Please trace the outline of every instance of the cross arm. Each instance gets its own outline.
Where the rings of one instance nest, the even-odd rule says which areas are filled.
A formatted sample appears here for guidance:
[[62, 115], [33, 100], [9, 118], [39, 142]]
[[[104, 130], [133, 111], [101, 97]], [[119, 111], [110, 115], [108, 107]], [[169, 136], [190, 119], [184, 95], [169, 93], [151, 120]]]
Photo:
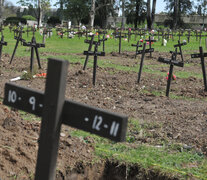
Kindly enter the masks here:
[[4, 45], [7, 46], [7, 42], [3, 41], [0, 41], [0, 45]]
[[159, 56], [158, 61], [161, 62], [168, 64], [172, 64], [176, 66], [183, 67], [184, 67], [184, 63], [182, 62], [181, 62], [175, 60], [167, 59], [160, 57]]
[[101, 56], [105, 56], [105, 52], [100, 52], [88, 51], [84, 51], [84, 55], [92, 55], [96, 56], [94, 55]]
[[[191, 58], [200, 58], [201, 56], [200, 52], [199, 54], [191, 54]], [[207, 53], [203, 53], [203, 57], [207, 57]]]
[[16, 37], [15, 35], [14, 39], [19, 40], [22, 42], [23, 42], [27, 41], [21, 37]]
[[131, 45], [131, 46], [136, 47], [142, 47], [142, 45], [132, 44]]
[[[86, 43], [90, 44], [91, 42], [91, 40], [84, 40], [84, 43]], [[94, 41], [91, 43], [95, 45], [98, 43], [99, 46], [100, 44], [100, 42]]]
[[175, 49], [177, 47], [183, 46], [188, 44], [185, 42], [182, 43], [174, 45]]
[[101, 39], [98, 41], [107, 41], [107, 38], [103, 38], [105, 39]]
[[[65, 100], [62, 112], [62, 118], [63, 124], [87, 131], [98, 135], [104, 137], [108, 138], [115, 141], [124, 141], [125, 139], [127, 127], [128, 117], [114, 113], [94, 107], [79, 103], [68, 100]], [[5, 90], [3, 103], [6, 105], [34, 114], [38, 116], [43, 116], [44, 97], [44, 93], [27, 88], [19, 86], [13, 83], [5, 83]]]
[[181, 55], [181, 52], [171, 51], [170, 52], [172, 55], [174, 53], [175, 55], [175, 53], [179, 55]]
[[36, 47], [36, 48], [45, 47], [45, 44], [41, 43], [37, 43], [27, 42], [23, 42], [23, 46]]
[[[145, 53], [147, 53], [154, 52], [154, 48], [150, 48], [152, 49], [145, 49]], [[142, 54], [143, 50], [139, 50], [138, 49], [137, 54]]]
[[144, 41], [148, 42], [157, 42], [157, 40], [151, 40], [150, 41], [149, 39]]

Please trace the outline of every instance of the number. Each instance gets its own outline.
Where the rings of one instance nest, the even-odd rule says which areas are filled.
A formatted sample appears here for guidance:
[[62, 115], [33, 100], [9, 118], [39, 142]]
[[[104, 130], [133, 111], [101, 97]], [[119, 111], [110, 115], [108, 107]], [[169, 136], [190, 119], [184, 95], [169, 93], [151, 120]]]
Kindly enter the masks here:
[[10, 102], [15, 103], [17, 99], [17, 95], [15, 91], [9, 90], [8, 98], [8, 102]]
[[93, 122], [92, 129], [97, 129], [95, 130], [100, 131], [100, 125], [101, 125], [103, 120], [102, 116], [98, 116], [96, 115]]
[[34, 96], [33, 96], [29, 98], [29, 102], [32, 106], [32, 109], [34, 112], [35, 108], [35, 104], [36, 100]]
[[114, 121], [113, 121], [110, 131], [110, 135], [114, 136], [115, 138], [117, 135], [117, 134], [119, 127], [119, 123], [117, 123]]

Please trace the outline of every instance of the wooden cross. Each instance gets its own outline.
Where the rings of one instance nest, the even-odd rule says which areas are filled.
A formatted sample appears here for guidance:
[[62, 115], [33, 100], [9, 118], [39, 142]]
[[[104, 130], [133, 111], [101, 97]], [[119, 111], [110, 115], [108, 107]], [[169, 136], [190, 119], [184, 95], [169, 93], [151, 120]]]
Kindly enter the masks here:
[[207, 57], [207, 53], [205, 53], [204, 54], [203, 49], [204, 48], [200, 47], [199, 48], [200, 53], [198, 54], [191, 54], [191, 58], [200, 58], [201, 60], [202, 71], [203, 75], [204, 89], [206, 92], [207, 90], [207, 86], [206, 71], [204, 57]]
[[201, 47], [202, 37], [206, 37], [206, 35], [202, 35], [202, 30], [198, 31], [196, 29], [195, 33], [196, 31], [196, 40], [197, 42], [199, 36], [199, 42]]
[[78, 34], [79, 40], [81, 36], [82, 38], [82, 35], [85, 33], [81, 31], [76, 32], [77, 36]]
[[100, 56], [105, 56], [105, 52], [98, 52], [98, 47], [100, 44], [99, 40], [98, 42], [94, 41], [93, 40], [93, 44], [95, 44], [94, 51], [84, 51], [84, 55], [90, 56], [90, 55], [94, 56], [93, 71], [93, 84], [95, 87], [96, 75], [97, 61], [97, 57]]
[[160, 39], [160, 30], [157, 30], [157, 34], [153, 36], [157, 36], [158, 38], [158, 42]]
[[143, 64], [146, 52], [147, 53], [154, 52], [154, 48], [148, 49], [146, 49], [146, 41], [143, 45], [143, 50], [139, 50], [138, 49], [137, 54], [142, 54], [141, 58], [139, 71], [138, 74], [138, 78], [137, 83], [140, 83], [142, 70], [143, 68]]
[[129, 27], [128, 30], [128, 44], [131, 38], [132, 33], [133, 34], [130, 29]]
[[7, 46], [7, 42], [4, 41], [3, 31], [2, 34], [0, 44], [0, 61], [1, 59], [3, 46]]
[[[27, 38], [29, 35], [29, 31], [30, 33], [31, 29], [29, 25], [27, 25], [27, 31], [26, 29], [27, 34]], [[29, 28], [30, 28], [30, 29], [29, 30]]]
[[135, 42], [136, 41], [138, 33], [137, 29], [134, 29], [133, 31], [134, 37]]
[[21, 42], [25, 42], [25, 41], [22, 37], [22, 33], [24, 33], [23, 28], [24, 27], [20, 27], [20, 29], [18, 31], [18, 38], [17, 36], [13, 37], [16, 39], [16, 44], [11, 58], [10, 63], [11, 64], [13, 59], [16, 52], [17, 46], [18, 48], [19, 40]]
[[88, 35], [91, 31], [86, 29], [84, 32], [86, 37], [86, 39], [88, 39]]
[[173, 36], [173, 34], [171, 32], [170, 34], [171, 30], [169, 29], [167, 29], [167, 33], [164, 35], [166, 35], [166, 39], [169, 40], [170, 39], [170, 35]]
[[194, 30], [194, 34], [196, 37], [196, 42], [198, 39], [198, 30]]
[[[182, 46], [187, 45], [187, 43], [186, 42], [180, 43], [179, 39], [178, 41], [178, 44], [174, 45], [174, 49], [175, 48], [179, 47], [179, 52], [176, 53], [176, 57], [178, 55], [182, 56], [181, 57], [182, 62], [184, 62], [184, 60], [182, 52]], [[171, 50], [170, 52], [172, 52]]]
[[50, 27], [46, 29], [46, 31], [49, 35], [49, 39], [51, 37], [52, 29], [51, 27]]
[[99, 30], [95, 32], [99, 33], [98, 34], [98, 40], [100, 40], [100, 35], [102, 35], [103, 33], [104, 38], [106, 33], [107, 35], [107, 31], [105, 30]]
[[186, 35], [184, 36], [187, 36], [188, 44], [190, 41], [190, 36], [194, 36], [191, 34], [191, 30], [188, 30]]
[[135, 58], [135, 60], [138, 54], [138, 48], [143, 46], [140, 44], [140, 39], [139, 41], [138, 39], [137, 44], [131, 44], [131, 46], [136, 47]]
[[45, 47], [45, 44], [41, 43], [36, 43], [36, 40], [34, 36], [33, 35], [31, 42], [23, 42], [23, 46], [26, 46], [31, 47], [31, 51], [30, 64], [30, 72], [32, 72], [33, 68], [34, 53], [34, 49], [36, 54], [36, 55], [39, 68], [40, 70], [41, 68], [40, 59], [39, 55], [38, 48], [43, 47]]
[[145, 30], [139, 29], [138, 30], [137, 36], [138, 35], [139, 35], [141, 39], [142, 36], [145, 36], [146, 32], [145, 34]]
[[121, 31], [120, 33], [119, 31], [115, 36], [115, 38], [119, 38], [119, 55], [121, 52], [121, 42], [122, 38], [126, 38], [126, 35], [122, 35]]
[[[91, 38], [91, 40], [85, 40], [84, 42], [89, 44], [88, 51], [91, 51], [93, 44], [96, 44], [92, 41], [94, 41], [94, 35], [92, 35]], [[89, 56], [87, 53], [86, 57], [83, 69], [84, 71], [86, 68]]]
[[99, 39], [99, 42], [103, 42], [103, 51], [105, 51], [105, 41], [107, 41], [107, 38], [105, 38], [105, 34], [104, 34], [102, 39]]
[[171, 82], [172, 77], [173, 73], [173, 69], [174, 65], [180, 67], [184, 67], [184, 63], [182, 60], [181, 62], [176, 60], [177, 56], [177, 47], [175, 51], [176, 52], [172, 52], [171, 50], [172, 57], [171, 55], [171, 59], [168, 59], [160, 57], [158, 59], [159, 62], [164, 62], [162, 63], [170, 64], [169, 74], [168, 76], [167, 87], [166, 92], [166, 96], [169, 97], [169, 93]]
[[125, 139], [127, 127], [127, 117], [83, 104], [75, 102], [69, 100], [65, 100], [66, 79], [68, 67], [68, 61], [64, 61], [53, 59], [49, 59], [48, 66], [45, 93], [40, 92], [27, 88], [19, 86], [8, 82], [5, 86], [5, 94], [3, 103], [14, 108], [22, 110], [36, 115], [42, 117], [40, 133], [40, 139], [37, 161], [36, 165], [35, 180], [54, 180], [55, 176], [56, 164], [58, 152], [59, 141], [61, 126], [63, 124], [89, 132], [108, 138], [114, 141], [124, 141]]
[[180, 37], [183, 36], [184, 31], [183, 30], [179, 30], [178, 32], [179, 40], [180, 42]]
[[[153, 49], [151, 47], [152, 42], [157, 42], [157, 40], [151, 39], [151, 37], [150, 35], [148, 40], [145, 41], [148, 42], [149, 42], [149, 49]], [[150, 57], [152, 57], [152, 52], [155, 50], [151, 51], [150, 52]]]

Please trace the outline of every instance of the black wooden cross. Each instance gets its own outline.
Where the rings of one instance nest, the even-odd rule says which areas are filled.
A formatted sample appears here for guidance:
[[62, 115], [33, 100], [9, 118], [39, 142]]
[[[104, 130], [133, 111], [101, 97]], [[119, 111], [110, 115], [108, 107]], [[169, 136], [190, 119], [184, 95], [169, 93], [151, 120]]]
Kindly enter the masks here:
[[31, 51], [30, 62], [30, 72], [34, 71], [33, 70], [33, 66], [34, 54], [34, 49], [36, 54], [36, 55], [39, 68], [39, 69], [41, 68], [40, 59], [39, 55], [38, 48], [43, 47], [45, 47], [45, 44], [41, 43], [36, 43], [36, 40], [34, 36], [33, 35], [31, 42], [23, 42], [23, 46], [26, 46], [31, 47]]
[[[151, 47], [152, 42], [157, 42], [157, 40], [151, 39], [151, 37], [150, 35], [148, 40], [144, 40], [149, 43], [149, 49], [153, 49]], [[152, 57], [152, 51], [150, 51], [150, 57]]]
[[135, 42], [136, 41], [138, 33], [138, 31], [139, 30], [135, 29], [133, 30], [134, 38]]
[[198, 31], [196, 29], [196, 40], [197, 42], [199, 36], [199, 43], [201, 47], [202, 37], [206, 37], [206, 35], [202, 35], [203, 31], [202, 33], [202, 30]]
[[80, 38], [80, 36], [81, 38], [84, 33], [83, 31], [78, 31], [77, 30], [76, 35], [78, 35], [79, 40]]
[[98, 40], [100, 40], [100, 35], [102, 35], [102, 33], [104, 37], [106, 33], [107, 35], [107, 31], [105, 30], [99, 30], [95, 32], [98, 33]]
[[161, 31], [162, 41], [162, 45], [163, 45], [165, 33], [163, 29]]
[[45, 27], [43, 29], [43, 42], [45, 42], [45, 38], [48, 34], [50, 39], [51, 36], [52, 30], [52, 28], [49, 28]]
[[30, 30], [31, 32], [31, 27], [28, 25], [27, 24], [27, 29], [26, 30], [27, 34], [27, 38], [29, 35]]
[[117, 35], [116, 33], [115, 38], [119, 38], [119, 55], [121, 52], [121, 42], [122, 38], [126, 38], [126, 35], [122, 35], [122, 33], [121, 32], [117, 32]]
[[138, 39], [137, 44], [131, 44], [131, 46], [136, 47], [135, 58], [136, 59], [138, 51], [138, 48], [143, 46], [140, 44], [140, 39], [139, 41]]
[[141, 33], [142, 32], [140, 35], [142, 34], [144, 38], [145, 40], [146, 33], [146, 29], [141, 29]]
[[130, 40], [131, 39], [131, 35], [134, 33], [131, 32], [131, 28], [128, 28], [128, 35], [127, 33], [128, 37], [128, 44]]
[[190, 36], [194, 36], [191, 34], [191, 30], [188, 30], [186, 35], [184, 35], [188, 37], [187, 38], [188, 44], [190, 41]]
[[156, 32], [158, 33], [153, 35], [158, 37], [158, 42], [160, 39], [160, 30], [159, 29], [155, 31], [158, 31]]
[[200, 47], [199, 48], [200, 53], [198, 54], [191, 54], [191, 58], [200, 58], [201, 60], [202, 71], [203, 75], [204, 89], [206, 92], [207, 90], [207, 86], [206, 71], [204, 57], [207, 57], [207, 53], [205, 53], [204, 54], [203, 49], [204, 48]]
[[183, 36], [184, 31], [180, 29], [178, 32], [179, 40], [180, 42], [180, 37]]
[[105, 34], [104, 34], [102, 39], [99, 39], [99, 42], [102, 42], [103, 46], [103, 51], [105, 51], [105, 41], [107, 41], [107, 38], [105, 38]]
[[49, 38], [51, 38], [52, 28], [50, 27], [48, 28], [46, 28], [46, 32], [49, 34]]
[[143, 45], [143, 50], [139, 50], [138, 49], [137, 54], [142, 54], [141, 58], [139, 71], [138, 74], [138, 78], [137, 83], [140, 83], [141, 76], [144, 60], [146, 52], [147, 53], [154, 52], [154, 48], [148, 49], [146, 49], [146, 41]]
[[160, 62], [166, 63], [171, 65], [170, 66], [168, 78], [167, 85], [166, 94], [167, 98], [169, 96], [169, 92], [172, 78], [173, 72], [173, 68], [175, 64], [175, 66], [184, 67], [184, 63], [183, 61], [179, 61], [175, 60], [177, 59], [177, 47], [176, 49], [173, 53], [171, 50], [172, 57], [171, 55], [171, 59], [167, 59], [160, 57], [158, 59], [159, 63]]
[[96, 79], [96, 75], [97, 61], [98, 56], [105, 56], [105, 52], [98, 52], [98, 46], [100, 45], [100, 41], [96, 42], [98, 41], [93, 41], [94, 45], [95, 43], [94, 51], [84, 51], [84, 55], [94, 56], [93, 71], [93, 85], [95, 86]]
[[22, 33], [24, 33], [23, 28], [24, 27], [20, 27], [20, 29], [18, 31], [18, 37], [16, 36], [13, 38], [16, 39], [16, 44], [11, 58], [10, 63], [11, 64], [13, 59], [16, 52], [17, 46], [18, 48], [19, 41], [23, 43], [24, 42], [26, 41], [22, 38]]
[[22, 110], [42, 117], [38, 155], [37, 159], [35, 176], [35, 180], [54, 180], [55, 176], [56, 164], [58, 152], [59, 141], [61, 126], [63, 124], [102, 136], [110, 139], [114, 141], [124, 141], [125, 139], [127, 127], [127, 117], [83, 104], [75, 102], [69, 100], [65, 100], [66, 79], [68, 68], [68, 61], [64, 61], [53, 59], [49, 59], [48, 66], [45, 93], [40, 92], [27, 88], [16, 85], [8, 82], [5, 86], [4, 100], [3, 103], [14, 108]]
[[2, 34], [0, 44], [0, 61], [1, 59], [3, 46], [7, 46], [7, 42], [4, 41], [4, 36], [2, 31]]
[[145, 30], [144, 33], [142, 29], [138, 29], [138, 31], [137, 35], [139, 35], [141, 39], [142, 36], [145, 36]]
[[198, 30], [196, 30], [195, 29], [194, 34], [196, 37], [196, 42], [198, 39]]
[[[176, 57], [178, 55], [182, 56], [181, 57], [182, 62], [184, 62], [184, 60], [182, 52], [182, 46], [187, 45], [187, 43], [186, 42], [180, 43], [180, 42], [178, 39], [178, 44], [174, 45], [174, 49], [175, 48], [179, 47], [179, 52], [176, 53]], [[169, 52], [172, 53], [172, 51]]]
[[165, 33], [166, 39], [169, 40], [171, 35], [172, 37], [173, 35], [170, 29], [167, 29], [167, 33]]
[[[91, 51], [93, 44], [95, 44], [94, 41], [94, 35], [90, 36], [91, 38], [91, 40], [87, 40], [87, 38], [84, 42], [89, 44], [88, 51]], [[83, 69], [84, 71], [86, 68], [89, 56], [89, 54], [87, 54], [86, 57]]]
[[89, 34], [91, 31], [86, 29], [84, 32], [86, 37], [87, 40], [89, 35]]

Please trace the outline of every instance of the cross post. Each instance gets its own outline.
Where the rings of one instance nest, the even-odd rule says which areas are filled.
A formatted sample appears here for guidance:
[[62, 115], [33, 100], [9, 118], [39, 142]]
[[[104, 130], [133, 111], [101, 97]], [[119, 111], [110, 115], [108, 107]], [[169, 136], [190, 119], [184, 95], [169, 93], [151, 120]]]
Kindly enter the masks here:
[[145, 55], [146, 47], [146, 43], [144, 43], [143, 46], [142, 54], [140, 64], [139, 73], [138, 71], [138, 76], [137, 83], [140, 83], [141, 76], [143, 65]]

